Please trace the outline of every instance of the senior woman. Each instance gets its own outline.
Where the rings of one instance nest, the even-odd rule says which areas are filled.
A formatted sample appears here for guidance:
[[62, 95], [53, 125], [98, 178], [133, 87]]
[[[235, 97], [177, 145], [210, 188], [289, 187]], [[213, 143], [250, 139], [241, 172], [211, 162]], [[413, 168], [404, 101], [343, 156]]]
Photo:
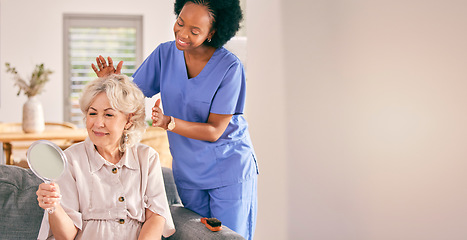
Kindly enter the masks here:
[[53, 184], [40, 184], [37, 193], [38, 205], [44, 209], [55, 207], [53, 214], [45, 211], [38, 239], [160, 239], [162, 235], [168, 238], [175, 230], [166, 196], [158, 153], [148, 146], [138, 143], [145, 130], [144, 96], [137, 86], [124, 75], [111, 75], [91, 81], [84, 90], [80, 102], [81, 109], [84, 114], [88, 137], [85, 141], [73, 145], [64, 151], [68, 160], [68, 168], [64, 175]]

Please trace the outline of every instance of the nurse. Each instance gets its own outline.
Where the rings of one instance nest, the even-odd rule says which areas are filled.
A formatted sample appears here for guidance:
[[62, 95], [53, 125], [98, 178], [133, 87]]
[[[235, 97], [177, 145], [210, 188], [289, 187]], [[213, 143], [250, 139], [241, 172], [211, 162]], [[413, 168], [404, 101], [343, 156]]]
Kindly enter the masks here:
[[[244, 110], [246, 87], [245, 75], [243, 65], [237, 57], [222, 46], [238, 32], [242, 14], [238, 0], [211, 1], [207, 0], [175, 0], [175, 13], [177, 17], [174, 27], [175, 41], [160, 44], [135, 72], [134, 81], [148, 98], [161, 92], [161, 99], [157, 100], [152, 113], [153, 125], [167, 130], [173, 162], [173, 169], [175, 181], [184, 206], [205, 217], [215, 217], [225, 225], [249, 239], [253, 238], [256, 223], [257, 203], [257, 164], [246, 121], [242, 115]], [[120, 72], [122, 61], [115, 70], [111, 57], [107, 61], [100, 55], [96, 60], [98, 66], [92, 66], [98, 76]], [[162, 100], [164, 112], [159, 108]]]

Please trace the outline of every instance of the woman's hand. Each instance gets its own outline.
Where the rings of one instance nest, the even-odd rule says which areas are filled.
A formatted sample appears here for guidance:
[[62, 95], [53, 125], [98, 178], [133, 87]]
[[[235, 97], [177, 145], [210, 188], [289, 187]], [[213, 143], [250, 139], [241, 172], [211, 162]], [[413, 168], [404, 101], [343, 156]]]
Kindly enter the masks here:
[[61, 196], [59, 186], [57, 183], [51, 183], [49, 184], [45, 183], [41, 183], [38, 188], [36, 192], [38, 202], [40, 207], [46, 210], [50, 208], [54, 208], [60, 204]]
[[54, 209], [54, 211], [49, 212], [48, 218], [51, 230], [56, 240], [57, 239], [73, 239], [77, 236], [78, 228], [74, 224], [70, 217], [69, 217], [60, 204], [61, 197], [59, 185], [56, 183], [41, 183], [38, 188], [36, 193], [38, 202], [40, 207], [46, 210], [49, 209]]
[[108, 65], [107, 63], [105, 59], [105, 58], [100, 55], [100, 56], [96, 58], [96, 60], [97, 68], [93, 63], [91, 66], [94, 71], [98, 77], [103, 77], [108, 76], [112, 74], [121, 74], [121, 70], [123, 65], [123, 61], [119, 62], [116, 69], [115, 69], [113, 65], [113, 61], [111, 57], [108, 57]]
[[168, 124], [170, 121], [170, 117], [163, 114], [161, 107], [160, 109], [160, 104], [161, 100], [159, 99], [158, 99], [152, 109], [152, 117], [151, 117], [153, 121], [152, 124], [153, 127], [160, 127], [167, 130]]

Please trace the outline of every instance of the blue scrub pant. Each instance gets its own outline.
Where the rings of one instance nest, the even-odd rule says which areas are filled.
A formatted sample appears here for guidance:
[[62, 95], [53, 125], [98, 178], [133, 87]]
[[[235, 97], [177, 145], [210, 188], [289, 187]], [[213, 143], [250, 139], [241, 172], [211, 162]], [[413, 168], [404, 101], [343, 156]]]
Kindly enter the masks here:
[[213, 217], [219, 219], [223, 224], [241, 235], [248, 240], [254, 239], [253, 238], [256, 223], [257, 211], [257, 175], [253, 175], [249, 180], [236, 184], [213, 189], [202, 190], [178, 188], [178, 192], [185, 207], [199, 214], [204, 217]]

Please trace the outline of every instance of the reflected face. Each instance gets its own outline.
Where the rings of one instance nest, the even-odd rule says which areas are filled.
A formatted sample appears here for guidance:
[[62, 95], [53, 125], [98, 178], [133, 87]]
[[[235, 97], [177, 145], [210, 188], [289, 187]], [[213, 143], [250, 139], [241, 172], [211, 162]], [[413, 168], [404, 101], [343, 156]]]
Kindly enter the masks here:
[[113, 109], [107, 96], [106, 93], [100, 93], [93, 100], [88, 110], [86, 118], [86, 126], [88, 134], [91, 140], [97, 147], [99, 152], [99, 148], [118, 148], [123, 131], [128, 123], [129, 116], [115, 109]]
[[188, 50], [196, 48], [203, 44], [208, 38], [211, 39], [215, 31], [211, 31], [212, 27], [212, 17], [207, 7], [190, 2], [187, 2], [181, 11], [174, 25], [174, 32], [176, 41], [176, 45], [179, 50]]

